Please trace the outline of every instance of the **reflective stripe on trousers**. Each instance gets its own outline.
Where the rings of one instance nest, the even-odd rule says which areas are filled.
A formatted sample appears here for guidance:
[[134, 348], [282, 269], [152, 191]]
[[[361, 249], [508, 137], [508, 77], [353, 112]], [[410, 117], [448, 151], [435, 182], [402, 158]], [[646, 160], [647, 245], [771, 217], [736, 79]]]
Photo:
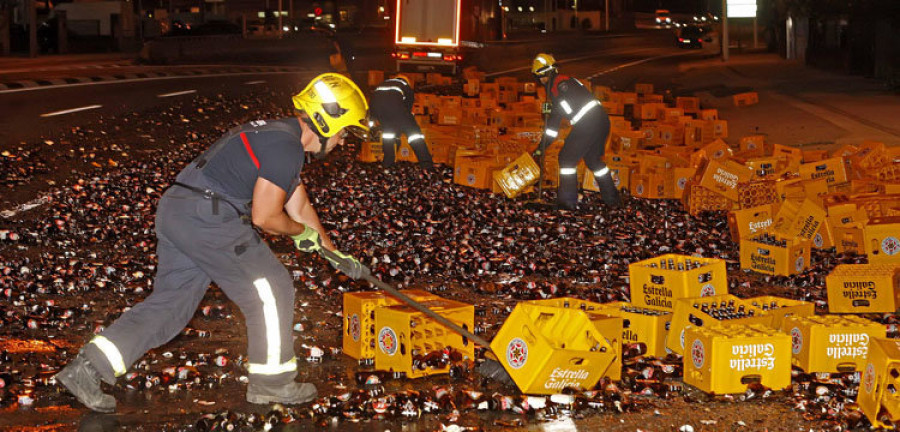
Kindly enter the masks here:
[[248, 363], [248, 371], [253, 374], [273, 375], [296, 370], [296, 359], [294, 358], [284, 363], [280, 363], [281, 353], [281, 338], [279, 324], [278, 310], [275, 298], [268, 280], [263, 277], [254, 281], [253, 284], [256, 289], [258, 295], [263, 304], [263, 311], [266, 339], [267, 352], [265, 364], [260, 364]]
[[117, 347], [110, 340], [103, 336], [97, 334], [90, 342], [98, 348], [106, 358], [116, 377], [120, 376], [126, 373], [126, 367], [121, 353]]

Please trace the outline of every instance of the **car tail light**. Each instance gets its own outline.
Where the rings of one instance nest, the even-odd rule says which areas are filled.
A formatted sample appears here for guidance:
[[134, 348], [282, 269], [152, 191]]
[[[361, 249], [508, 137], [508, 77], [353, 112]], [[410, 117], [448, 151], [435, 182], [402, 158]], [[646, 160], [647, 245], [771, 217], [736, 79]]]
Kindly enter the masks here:
[[680, 42], [684, 42], [684, 39], [682, 38], [678, 38], [679, 43]]

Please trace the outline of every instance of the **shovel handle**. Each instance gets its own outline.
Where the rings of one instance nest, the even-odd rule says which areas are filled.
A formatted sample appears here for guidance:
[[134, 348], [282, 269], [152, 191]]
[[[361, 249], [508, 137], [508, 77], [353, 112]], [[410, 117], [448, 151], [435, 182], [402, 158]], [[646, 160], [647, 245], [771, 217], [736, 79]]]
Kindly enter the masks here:
[[[395, 288], [370, 274], [363, 275], [363, 278], [378, 288], [383, 290], [409, 306], [423, 313], [454, 332], [466, 338], [483, 347], [489, 348], [491, 344], [484, 339], [463, 328], [428, 308], [422, 304], [410, 298]], [[339, 256], [324, 248], [319, 251], [330, 260], [342, 260]]]

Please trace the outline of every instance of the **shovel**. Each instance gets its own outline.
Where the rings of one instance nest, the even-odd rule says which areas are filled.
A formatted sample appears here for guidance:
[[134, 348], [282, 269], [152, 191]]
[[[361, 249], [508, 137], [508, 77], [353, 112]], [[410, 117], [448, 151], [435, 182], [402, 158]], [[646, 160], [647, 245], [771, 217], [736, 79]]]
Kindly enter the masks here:
[[[369, 273], [364, 273], [363, 278], [376, 287], [383, 290], [416, 310], [425, 314], [450, 330], [469, 340], [487, 349], [485, 362], [478, 366], [477, 372], [487, 378], [498, 380], [507, 384], [512, 384], [513, 380], [505, 370], [503, 366], [497, 359], [496, 355], [492, 352], [488, 341], [463, 328], [418, 302], [410, 298], [395, 288], [377, 278]], [[343, 258], [322, 247], [318, 252], [332, 262], [342, 262]]]

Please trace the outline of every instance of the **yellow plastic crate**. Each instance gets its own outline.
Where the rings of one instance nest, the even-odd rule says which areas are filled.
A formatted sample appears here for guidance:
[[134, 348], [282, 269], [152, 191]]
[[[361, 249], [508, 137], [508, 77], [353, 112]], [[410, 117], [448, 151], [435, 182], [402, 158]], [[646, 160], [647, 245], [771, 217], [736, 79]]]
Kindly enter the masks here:
[[781, 331], [791, 336], [792, 346], [792, 363], [808, 373], [819, 372], [848, 372], [860, 370], [865, 366], [871, 338], [887, 336], [885, 326], [853, 315], [820, 315], [803, 317], [787, 317], [782, 324]]
[[666, 341], [666, 348], [675, 353], [684, 354], [686, 343], [686, 331], [688, 327], [700, 327], [727, 326], [757, 324], [770, 326], [772, 318], [763, 314], [762, 309], [755, 307], [749, 302], [732, 295], [725, 294], [712, 296], [678, 299], [675, 303], [675, 308]]
[[[343, 317], [342, 346], [343, 352], [349, 356], [358, 360], [375, 359], [375, 310], [380, 307], [400, 304], [401, 301], [381, 291], [363, 291], [343, 293]], [[440, 299], [436, 295], [420, 290], [405, 290], [401, 292], [414, 300], [419, 301], [431, 299]]]
[[621, 345], [626, 342], [621, 339], [625, 319], [613, 313], [613, 309], [604, 304], [568, 297], [550, 299], [526, 301], [527, 304], [579, 310], [586, 312], [592, 324], [604, 337], [613, 350], [614, 360], [601, 375], [617, 381], [621, 379], [622, 366]]
[[869, 344], [868, 361], [862, 375], [857, 401], [862, 411], [875, 428], [889, 426], [880, 420], [882, 407], [886, 408], [888, 417], [893, 421], [900, 419], [900, 392], [896, 392], [900, 385], [900, 340], [880, 338], [871, 338]]
[[812, 180], [823, 178], [827, 180], [828, 185], [844, 183], [848, 181], [847, 166], [843, 157], [832, 158], [799, 165], [799, 174], [801, 178]]
[[646, 355], [659, 357], [666, 356], [665, 341], [672, 318], [671, 312], [642, 308], [627, 302], [614, 302], [602, 304], [599, 310], [602, 313], [623, 318], [622, 342], [628, 344], [643, 343], [646, 347]]
[[759, 296], [744, 300], [752, 305], [761, 309], [763, 314], [772, 317], [770, 326], [775, 329], [781, 328], [783, 320], [787, 317], [796, 316], [804, 317], [815, 315], [815, 303], [773, 296]]
[[789, 239], [798, 238], [804, 240], [812, 240], [815, 235], [826, 221], [826, 213], [825, 209], [811, 199], [807, 198], [801, 201], [795, 200], [785, 200], [782, 204], [774, 219], [772, 229], [776, 234]]
[[775, 241], [767, 242], [759, 236], [748, 239], [741, 239], [740, 244], [740, 264], [742, 269], [747, 269], [766, 274], [787, 276], [805, 271], [810, 262], [810, 248], [811, 244], [809, 241], [787, 240], [774, 236], [767, 236]]
[[362, 162], [369, 163], [381, 161], [384, 159], [383, 146], [381, 142], [367, 142], [362, 142], [358, 159]]
[[758, 325], [736, 325], [725, 327], [689, 327], [686, 332], [685, 339], [686, 352], [684, 356], [684, 382], [708, 393], [721, 394], [745, 393], [748, 383], [758, 382], [772, 389], [780, 390], [791, 385], [790, 337], [773, 329]]
[[896, 311], [900, 305], [900, 265], [882, 264], [843, 264], [835, 267], [826, 278], [826, 283], [829, 312], [834, 313], [891, 313]]
[[[474, 359], [474, 343], [448, 329], [421, 312], [407, 306], [397, 305], [377, 308], [374, 315], [376, 333], [375, 368], [379, 370], [403, 372], [410, 378], [416, 378], [424, 376], [449, 372], [449, 365], [442, 368], [415, 367], [416, 360], [449, 347], [470, 359]], [[446, 299], [436, 299], [421, 302], [425, 306], [463, 328], [470, 330], [474, 328], [474, 306]]]
[[729, 227], [731, 235], [733, 241], [738, 241], [762, 234], [770, 232], [778, 206], [777, 204], [768, 204], [757, 206], [729, 212], [728, 217]]
[[865, 244], [864, 250], [868, 257], [870, 263], [895, 263], [900, 264], [900, 217], [879, 217], [881, 218], [871, 218], [864, 228]]
[[582, 310], [520, 303], [509, 316], [491, 343], [491, 348], [522, 392], [528, 394], [555, 394], [568, 387], [587, 389], [592, 388], [615, 359], [616, 352], [592, 322], [589, 314]]
[[703, 173], [700, 183], [701, 185], [722, 195], [732, 201], [736, 201], [739, 199], [738, 190], [738, 184], [750, 181], [752, 176], [752, 171], [742, 164], [729, 160], [722, 161], [716, 160], [710, 160]]
[[493, 172], [494, 181], [500, 186], [504, 193], [509, 198], [514, 198], [526, 190], [537, 182], [540, 175], [540, 169], [529, 153], [524, 153], [504, 169]]
[[757, 92], [746, 92], [733, 95], [733, 102], [736, 107], [741, 107], [753, 105], [757, 104], [759, 101]]
[[681, 298], [701, 297], [719, 294], [727, 294], [727, 278], [724, 260], [714, 258], [703, 258], [673, 254], [672, 253], [629, 264], [629, 274], [631, 301], [635, 306], [658, 310], [670, 311], [674, 310], [674, 301]]

